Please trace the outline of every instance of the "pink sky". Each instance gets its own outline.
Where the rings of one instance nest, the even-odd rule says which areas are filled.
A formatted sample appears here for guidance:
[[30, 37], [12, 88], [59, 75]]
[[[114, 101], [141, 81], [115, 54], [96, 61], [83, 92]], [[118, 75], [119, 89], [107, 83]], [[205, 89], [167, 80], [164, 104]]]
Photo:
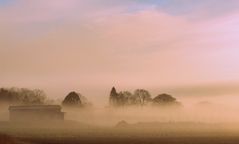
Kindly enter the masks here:
[[200, 86], [202, 92], [205, 86], [205, 94], [209, 91], [207, 87], [217, 87], [221, 85], [229, 85], [236, 94], [239, 92], [236, 85], [239, 81], [239, 54], [238, 43], [239, 33], [238, 29], [239, 19], [239, 12], [233, 11], [212, 17], [202, 9], [193, 13], [180, 14], [176, 15], [154, 7], [140, 4], [138, 9], [134, 11], [129, 11], [132, 6], [132, 2], [126, 2], [115, 5], [105, 6], [96, 0], [86, 1], [37, 1], [21, 0], [9, 5], [0, 7], [0, 63], [1, 67], [0, 74], [1, 79], [0, 84], [1, 87], [18, 87], [39, 88], [44, 89], [50, 97], [64, 97], [69, 91], [74, 90], [80, 92], [90, 98], [97, 100], [101, 98], [106, 99], [112, 86], [116, 86], [120, 89], [132, 90], [136, 88], [145, 88], [149, 90], [154, 94], [169, 90], [176, 95], [180, 88], [183, 88], [181, 95], [187, 95], [187, 89], [190, 91], [192, 87]]

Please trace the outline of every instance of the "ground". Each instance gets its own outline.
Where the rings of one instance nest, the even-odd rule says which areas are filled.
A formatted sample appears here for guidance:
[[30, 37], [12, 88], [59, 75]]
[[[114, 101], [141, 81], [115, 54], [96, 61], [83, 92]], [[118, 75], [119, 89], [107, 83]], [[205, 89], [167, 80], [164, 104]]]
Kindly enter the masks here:
[[125, 125], [123, 127], [115, 126], [93, 126], [75, 122], [41, 123], [20, 123], [0, 122], [0, 144], [79, 144], [123, 144], [148, 144], [146, 143], [155, 144], [198, 144], [235, 144], [239, 143], [239, 130], [231, 125], [214, 124], [190, 123], [141, 123]]

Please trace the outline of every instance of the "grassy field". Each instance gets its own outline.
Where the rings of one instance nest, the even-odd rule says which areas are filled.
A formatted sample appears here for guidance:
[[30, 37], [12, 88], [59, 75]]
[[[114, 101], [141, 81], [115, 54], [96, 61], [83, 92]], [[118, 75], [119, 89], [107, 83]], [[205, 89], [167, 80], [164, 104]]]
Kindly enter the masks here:
[[219, 124], [188, 123], [140, 123], [125, 125], [119, 127], [111, 126], [113, 127], [93, 126], [75, 122], [70, 121], [62, 123], [61, 122], [55, 123], [19, 123], [1, 122], [0, 125], [0, 144], [79, 144], [112, 144], [145, 144], [149, 143], [151, 144], [155, 143], [160, 144], [239, 144], [239, 129], [231, 125]]

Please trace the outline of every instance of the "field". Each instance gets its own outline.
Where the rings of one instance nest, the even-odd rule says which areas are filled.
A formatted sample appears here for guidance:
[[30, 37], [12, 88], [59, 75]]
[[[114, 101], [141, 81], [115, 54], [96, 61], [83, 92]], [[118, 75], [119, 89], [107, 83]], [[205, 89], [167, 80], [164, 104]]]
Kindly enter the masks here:
[[153, 144], [153, 143], [162, 144], [235, 144], [239, 143], [239, 129], [232, 124], [211, 124], [182, 122], [178, 123], [161, 123], [157, 122], [147, 123], [142, 123], [128, 124], [117, 126], [111, 126], [106, 127], [100, 126], [93, 126], [71, 121], [66, 122], [49, 123], [20, 123], [0, 122], [0, 131], [1, 135], [0, 142], [2, 144], [79, 144], [112, 144], [135, 144], [144, 144], [148, 143]]

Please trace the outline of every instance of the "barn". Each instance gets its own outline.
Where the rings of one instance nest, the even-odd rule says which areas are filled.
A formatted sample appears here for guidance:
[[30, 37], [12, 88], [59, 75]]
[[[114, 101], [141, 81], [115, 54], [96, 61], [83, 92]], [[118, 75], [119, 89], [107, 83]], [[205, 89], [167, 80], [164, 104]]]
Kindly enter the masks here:
[[60, 105], [27, 105], [25, 106], [10, 106], [9, 109], [9, 120], [12, 121], [36, 121], [53, 120], [64, 120], [64, 112], [61, 111], [61, 109], [62, 109]]

